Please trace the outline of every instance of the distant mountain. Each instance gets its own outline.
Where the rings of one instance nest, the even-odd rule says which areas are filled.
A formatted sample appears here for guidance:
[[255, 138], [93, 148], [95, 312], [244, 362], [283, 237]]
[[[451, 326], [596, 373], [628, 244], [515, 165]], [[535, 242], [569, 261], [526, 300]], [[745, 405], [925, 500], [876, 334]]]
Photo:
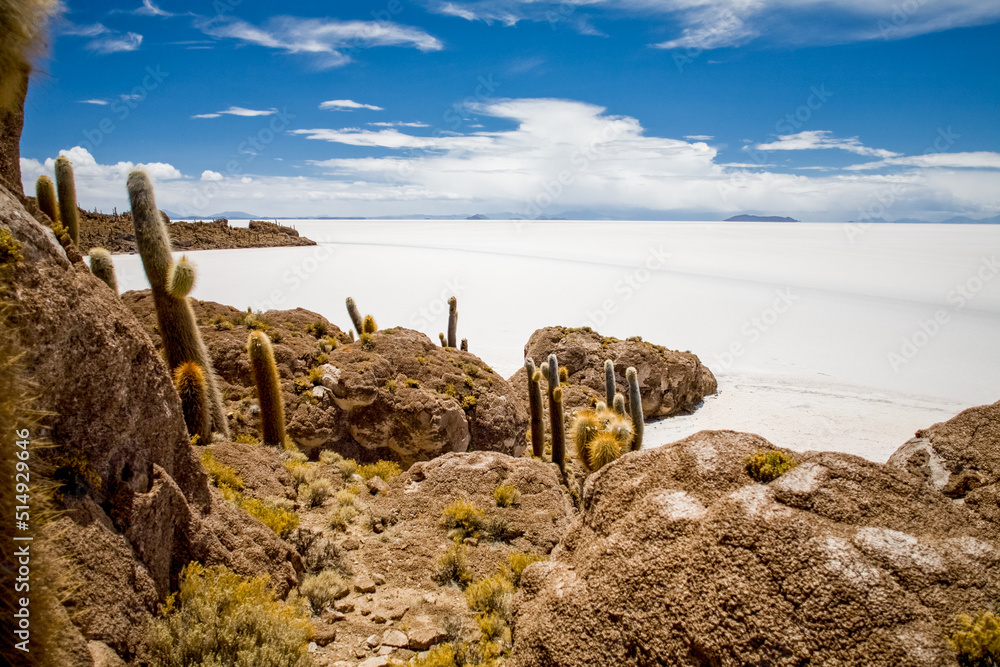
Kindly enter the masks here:
[[790, 217], [770, 216], [738, 215], [724, 220], [727, 222], [800, 222], [800, 221]]
[[171, 220], [180, 219], [215, 220], [220, 218], [233, 219], [270, 219], [272, 218], [259, 216], [241, 211], [227, 211], [203, 215], [184, 215], [161, 209]]
[[470, 216], [469, 216], [465, 219], [468, 220], [488, 220], [490, 219], [486, 216], [482, 214], [475, 214]]
[[1000, 216], [980, 219], [974, 219], [964, 216], [958, 216], [935, 223], [926, 220], [909, 218], [902, 218], [890, 221], [883, 218], [875, 218], [864, 220], [858, 222], [865, 223], [904, 224], [1000, 224]]

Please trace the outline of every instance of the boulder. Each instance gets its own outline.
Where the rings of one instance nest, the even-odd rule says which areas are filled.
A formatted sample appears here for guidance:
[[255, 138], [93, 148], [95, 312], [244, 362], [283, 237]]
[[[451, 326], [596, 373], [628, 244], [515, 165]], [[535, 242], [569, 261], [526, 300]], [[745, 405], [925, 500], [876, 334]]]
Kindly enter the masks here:
[[628, 454], [591, 476], [584, 487], [581, 512], [549, 560], [526, 567], [514, 606], [514, 647], [509, 665], [731, 665], [958, 665], [946, 641], [958, 614], [990, 608], [1000, 593], [1000, 558], [995, 527], [905, 472], [842, 453], [797, 454], [798, 465], [767, 485], [755, 482], [746, 472], [745, 459], [757, 450], [777, 449], [758, 436], [724, 431], [699, 433], [669, 446]]
[[1000, 525], [1000, 401], [994, 404], [970, 408], [949, 420], [917, 432], [914, 437], [898, 449], [888, 460], [888, 464], [916, 475], [948, 497], [961, 501], [988, 520]]
[[[635, 337], [624, 340], [603, 336], [589, 328], [546, 327], [533, 332], [524, 349], [524, 355], [533, 359], [537, 367], [547, 360], [550, 354], [556, 354], [560, 365], [567, 368], [569, 376], [564, 393], [564, 407], [568, 413], [580, 408], [590, 408], [598, 401], [606, 401], [604, 361], [609, 358], [614, 362], [617, 391], [628, 397], [626, 368], [636, 367], [642, 400], [644, 416], [649, 419], [693, 412], [706, 395], [716, 393], [717, 385], [714, 375], [693, 353], [673, 351]], [[521, 367], [510, 379], [519, 401], [527, 408], [527, 372]]]

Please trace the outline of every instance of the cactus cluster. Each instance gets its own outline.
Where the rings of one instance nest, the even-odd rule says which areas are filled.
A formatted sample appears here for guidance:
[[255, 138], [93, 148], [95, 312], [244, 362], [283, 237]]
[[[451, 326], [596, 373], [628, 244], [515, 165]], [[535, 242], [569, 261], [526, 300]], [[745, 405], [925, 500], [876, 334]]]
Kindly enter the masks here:
[[251, 364], [252, 375], [257, 389], [260, 411], [262, 438], [264, 444], [283, 448], [285, 439], [284, 412], [280, 385], [272, 348], [269, 338], [263, 331], [255, 330], [249, 333], [247, 348]]
[[577, 413], [571, 428], [571, 437], [575, 445], [578, 459], [588, 472], [594, 472], [631, 450], [634, 438], [634, 429], [631, 419], [615, 411], [605, 408], [597, 410], [584, 410]]
[[70, 238], [75, 244], [79, 245], [79, 221], [74, 177], [72, 164], [66, 156], [59, 156], [55, 161], [56, 186], [58, 193], [58, 205], [61, 224], [67, 228]]
[[[137, 246], [154, 299], [158, 324], [168, 364], [171, 369], [178, 369], [183, 363], [194, 362], [203, 370], [211, 409], [212, 430], [228, 437], [229, 431], [221, 395], [210, 358], [197, 326], [194, 314], [187, 296], [176, 296], [170, 290], [171, 276], [174, 276], [174, 289], [180, 293], [185, 280], [178, 278], [178, 270], [183, 274], [190, 267], [178, 269], [173, 262], [169, 238], [163, 218], [156, 204], [152, 185], [147, 174], [142, 169], [130, 172], [127, 182]], [[196, 431], [198, 426], [189, 424], [189, 430]]]

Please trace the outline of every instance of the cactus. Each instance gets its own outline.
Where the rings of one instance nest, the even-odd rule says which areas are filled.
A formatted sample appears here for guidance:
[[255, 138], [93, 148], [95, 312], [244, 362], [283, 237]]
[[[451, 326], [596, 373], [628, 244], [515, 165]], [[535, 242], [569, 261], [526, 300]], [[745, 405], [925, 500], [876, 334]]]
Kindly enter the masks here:
[[569, 369], [565, 366], [559, 366], [559, 378], [561, 382], [568, 382], [569, 376]]
[[185, 255], [179, 261], [172, 263], [168, 272], [167, 283], [167, 292], [175, 298], [180, 299], [187, 297], [193, 288], [196, 278], [196, 274], [194, 266], [187, 259]]
[[61, 222], [67, 229], [70, 237], [75, 244], [79, 245], [79, 222], [76, 192], [72, 164], [66, 156], [59, 156], [55, 162], [56, 185], [58, 192], [58, 202]]
[[228, 437], [229, 431], [221, 395], [211, 361], [196, 324], [195, 317], [188, 298], [176, 298], [167, 291], [168, 275], [172, 262], [170, 243], [164, 221], [156, 205], [153, 189], [148, 176], [144, 171], [136, 170], [129, 174], [127, 185], [133, 217], [137, 246], [154, 299], [159, 329], [169, 367], [176, 368], [189, 361], [195, 362], [202, 368], [205, 375], [212, 415], [212, 429]]
[[620, 393], [615, 393], [613, 401], [613, 411], [617, 414], [621, 415], [625, 415], [626, 413], [625, 399], [624, 395]]
[[283, 448], [285, 439], [284, 413], [278, 374], [270, 341], [266, 334], [258, 329], [249, 334], [247, 346], [254, 382], [257, 389], [260, 408], [262, 439], [264, 444]]
[[468, 352], [468, 340], [464, 338], [461, 341], [460, 347], [461, 351]]
[[559, 365], [555, 354], [550, 354], [547, 364], [549, 391], [550, 424], [552, 444], [552, 459], [559, 467], [561, 472], [565, 473], [566, 466], [565, 461], [565, 430], [562, 401], [563, 397], [563, 389], [559, 385]]
[[538, 458], [542, 458], [544, 451], [544, 437], [543, 410], [541, 390], [541, 373], [535, 369], [533, 359], [527, 357], [525, 364], [528, 382], [528, 392], [530, 415], [530, 427], [533, 455]]
[[594, 472], [629, 450], [634, 434], [631, 419], [604, 408], [597, 410], [584, 410], [577, 413], [571, 428], [571, 436], [576, 447], [578, 458], [583, 466], [590, 472]]
[[208, 395], [205, 375], [202, 369], [197, 363], [188, 361], [175, 368], [174, 383], [180, 397], [184, 418], [190, 435], [198, 438], [197, 444], [205, 445], [210, 443], [212, 422], [210, 402]]
[[616, 386], [614, 364], [613, 360], [608, 359], [604, 361], [606, 391], [606, 405], [612, 405], [614, 400], [614, 396], [616, 392]]
[[457, 338], [457, 300], [455, 296], [451, 296], [448, 301], [449, 307], [448, 338], [448, 346], [454, 348], [458, 347]]
[[38, 205], [41, 211], [49, 217], [55, 227], [60, 221], [54, 184], [48, 176], [42, 175], [36, 180], [36, 197]]
[[100, 279], [118, 295], [118, 289], [114, 267], [111, 255], [106, 249], [94, 247], [90, 249], [89, 255], [90, 259], [90, 269], [94, 276]]
[[364, 332], [362, 318], [358, 310], [352, 297], [347, 297], [346, 301], [346, 305], [351, 321], [358, 335]]
[[588, 445], [588, 452], [593, 470], [599, 470], [600, 468], [621, 456], [622, 452], [621, 446], [618, 439], [611, 433], [606, 431], [602, 431], [595, 435]]
[[594, 410], [583, 410], [576, 414], [570, 432], [570, 436], [575, 445], [578, 459], [587, 471], [591, 472], [595, 470], [592, 465], [588, 447], [591, 441], [604, 427], [604, 422]]
[[444, 332], [439, 332], [439, 339], [442, 347], [447, 347], [447, 343]]
[[632, 445], [632, 451], [637, 451], [641, 449], [644, 429], [644, 417], [640, 390], [637, 377], [637, 370], [633, 367], [629, 367], [626, 372], [626, 376], [629, 389], [629, 411], [633, 424], [635, 436]]
[[372, 334], [378, 331], [378, 327], [376, 322], [372, 315], [365, 315], [362, 325], [362, 332], [360, 333]]

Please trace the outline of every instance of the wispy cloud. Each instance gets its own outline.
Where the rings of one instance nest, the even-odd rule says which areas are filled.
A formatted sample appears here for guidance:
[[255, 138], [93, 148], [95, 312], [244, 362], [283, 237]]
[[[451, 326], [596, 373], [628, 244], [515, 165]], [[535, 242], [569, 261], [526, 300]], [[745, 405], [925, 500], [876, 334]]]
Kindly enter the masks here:
[[139, 48], [143, 39], [143, 35], [132, 32], [122, 32], [113, 30], [100, 23], [84, 25], [77, 25], [70, 22], [65, 22], [60, 29], [61, 34], [72, 36], [89, 37], [94, 38], [86, 44], [86, 48], [91, 51], [102, 54], [133, 51]]
[[277, 113], [277, 109], [273, 108], [265, 110], [257, 110], [234, 106], [230, 106], [228, 109], [211, 113], [193, 115], [192, 118], [203, 119], [217, 118], [223, 115], [230, 115], [244, 117], [256, 117], [273, 115]]
[[89, 104], [96, 105], [105, 106], [110, 104], [110, 101], [103, 99], [88, 99], [86, 100], [79, 100], [79, 103]]
[[714, 136], [710, 135], [687, 135], [683, 138], [694, 141], [709, 141], [714, 139]]
[[150, 0], [143, 0], [141, 7], [133, 11], [134, 14], [144, 16], [167, 17], [175, 16], [175, 14], [164, 10], [159, 7]]
[[319, 106], [320, 110], [349, 110], [364, 109], [378, 111], [384, 110], [382, 107], [361, 103], [351, 100], [331, 100], [322, 102]]
[[389, 128], [394, 127], [421, 128], [431, 127], [429, 124], [421, 122], [411, 122], [394, 121], [390, 122], [370, 122], [366, 125], [377, 127], [385, 127]]
[[874, 162], [866, 163], [845, 167], [849, 170], [870, 170], [895, 166], [927, 168], [976, 169], [1000, 169], [1000, 153], [981, 151], [977, 152], [945, 153], [932, 153], [923, 155], [902, 157], [893, 157]]
[[857, 137], [843, 139], [833, 137], [831, 131], [804, 131], [796, 134], [779, 136], [778, 140], [770, 143], [757, 144], [756, 149], [764, 151], [785, 151], [827, 149], [837, 149], [847, 151], [858, 155], [885, 158], [898, 157], [900, 154], [888, 150], [865, 147]]
[[341, 66], [351, 62], [350, 50], [380, 46], [398, 46], [414, 48], [424, 52], [443, 50], [443, 45], [437, 38], [418, 28], [388, 22], [362, 21], [341, 21], [329, 19], [305, 18], [280, 16], [269, 19], [263, 26], [256, 26], [240, 20], [224, 18], [201, 22], [197, 25], [205, 34], [218, 38], [226, 38], [282, 51], [291, 54], [306, 54], [314, 56], [319, 66], [325, 68]]

